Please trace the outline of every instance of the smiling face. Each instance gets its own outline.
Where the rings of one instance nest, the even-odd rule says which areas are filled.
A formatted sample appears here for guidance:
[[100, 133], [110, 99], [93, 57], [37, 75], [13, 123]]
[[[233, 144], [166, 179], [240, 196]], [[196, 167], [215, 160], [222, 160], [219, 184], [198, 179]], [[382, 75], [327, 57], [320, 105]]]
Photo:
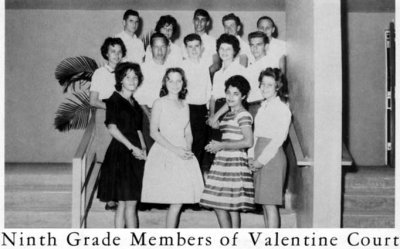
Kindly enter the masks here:
[[270, 39], [272, 38], [272, 34], [275, 30], [275, 28], [273, 26], [272, 22], [267, 19], [262, 19], [259, 23], [258, 28], [257, 26], [258, 31], [264, 32], [268, 37]]
[[123, 90], [124, 89], [132, 92], [136, 90], [137, 86], [138, 86], [139, 80], [137, 76], [134, 71], [135, 70], [128, 70], [125, 76], [121, 82]]
[[170, 40], [173, 34], [173, 25], [171, 24], [167, 24], [160, 29], [160, 33], [164, 34], [169, 40]]
[[220, 57], [222, 61], [233, 61], [234, 59], [234, 50], [232, 45], [227, 43], [222, 43], [219, 48], [218, 51], [219, 57]]
[[139, 18], [138, 16], [130, 15], [127, 19], [123, 21], [124, 29], [126, 31], [127, 31], [132, 34], [136, 32], [139, 26]]
[[167, 77], [166, 83], [166, 87], [168, 91], [168, 94], [178, 95], [181, 90], [182, 90], [183, 82], [182, 75], [178, 72], [170, 72]]
[[274, 78], [270, 76], [264, 76], [260, 84], [260, 89], [262, 94], [265, 99], [270, 99], [276, 96], [277, 94], [277, 84]]
[[244, 98], [245, 99], [246, 96], [242, 96], [242, 94], [237, 87], [229, 86], [225, 92], [226, 96], [226, 101], [229, 107], [234, 108], [238, 108], [242, 106], [242, 102]]
[[120, 46], [121, 45], [116, 44], [113, 46], [109, 45], [107, 55], [108, 61], [111, 66], [115, 66], [116, 65], [121, 61], [122, 57], [122, 50]]
[[208, 25], [209, 25], [209, 21], [207, 21], [207, 17], [199, 15], [196, 15], [193, 20], [194, 28], [195, 32], [199, 34], [205, 33]]
[[251, 52], [255, 58], [257, 60], [261, 58], [266, 55], [266, 47], [263, 38], [259, 37], [255, 37], [250, 39], [249, 43], [251, 51]]

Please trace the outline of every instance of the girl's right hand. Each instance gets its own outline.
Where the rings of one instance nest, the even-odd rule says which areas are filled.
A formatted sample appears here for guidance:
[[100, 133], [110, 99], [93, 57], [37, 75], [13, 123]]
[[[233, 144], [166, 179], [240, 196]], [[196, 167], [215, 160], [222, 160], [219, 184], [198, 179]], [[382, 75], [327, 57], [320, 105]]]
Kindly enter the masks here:
[[188, 160], [192, 158], [194, 154], [189, 150], [181, 147], [179, 147], [174, 150], [175, 154], [176, 154], [181, 158], [185, 160]]
[[138, 148], [133, 146], [131, 149], [132, 153], [134, 157], [140, 160], [146, 160], [146, 156], [145, 153], [142, 152], [144, 151]]

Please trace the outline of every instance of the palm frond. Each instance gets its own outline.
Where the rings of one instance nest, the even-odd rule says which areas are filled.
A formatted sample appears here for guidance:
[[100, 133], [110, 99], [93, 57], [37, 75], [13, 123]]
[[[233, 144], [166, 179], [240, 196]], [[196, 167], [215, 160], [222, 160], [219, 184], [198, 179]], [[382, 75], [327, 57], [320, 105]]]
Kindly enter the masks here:
[[68, 131], [72, 129], [82, 129], [86, 128], [88, 124], [91, 111], [94, 108], [90, 106], [89, 100], [89, 96], [87, 92], [81, 92], [77, 93], [72, 93], [76, 99], [66, 98], [67, 102], [62, 103], [57, 110], [55, 119], [54, 124], [56, 129], [62, 132]]
[[58, 81], [60, 85], [64, 88], [64, 94], [70, 86], [72, 86], [74, 90], [77, 84], [80, 86], [90, 81], [94, 72], [98, 67], [97, 63], [92, 59], [88, 57], [84, 56], [73, 57], [67, 58], [60, 62], [60, 63], [56, 68], [55, 73], [55, 77]]

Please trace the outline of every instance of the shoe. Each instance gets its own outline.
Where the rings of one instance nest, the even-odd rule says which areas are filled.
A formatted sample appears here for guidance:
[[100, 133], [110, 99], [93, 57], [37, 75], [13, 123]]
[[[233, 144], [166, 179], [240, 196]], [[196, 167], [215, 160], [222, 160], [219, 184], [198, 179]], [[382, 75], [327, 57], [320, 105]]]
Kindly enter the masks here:
[[105, 206], [105, 210], [109, 210], [114, 211], [117, 209], [118, 204], [117, 203], [114, 205], [109, 205], [108, 202]]

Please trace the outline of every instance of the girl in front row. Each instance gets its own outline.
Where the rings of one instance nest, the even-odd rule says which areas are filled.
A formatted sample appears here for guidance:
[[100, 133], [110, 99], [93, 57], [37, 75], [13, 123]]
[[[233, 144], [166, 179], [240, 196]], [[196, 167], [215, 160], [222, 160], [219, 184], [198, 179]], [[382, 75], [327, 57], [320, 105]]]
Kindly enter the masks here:
[[145, 169], [143, 181], [142, 202], [170, 204], [167, 214], [166, 223], [166, 228], [174, 228], [178, 227], [181, 208], [184, 203], [198, 203], [203, 189], [203, 181], [198, 162], [191, 150], [193, 140], [189, 118], [189, 106], [184, 101], [187, 92], [186, 88], [187, 84], [184, 72], [181, 68], [169, 68], [165, 73], [159, 99], [154, 102], [151, 114], [150, 131], [151, 136], [155, 141], [149, 152], [148, 158], [145, 165]]
[[271, 228], [278, 228], [280, 225], [280, 217], [277, 205], [282, 205], [283, 188], [286, 174], [286, 157], [284, 152], [282, 146], [287, 137], [289, 127], [291, 120], [291, 113], [286, 101], [284, 89], [286, 89], [284, 76], [279, 68], [268, 68], [261, 72], [259, 78], [261, 92], [265, 100], [261, 105], [255, 117], [255, 127], [254, 134], [256, 142], [254, 148], [249, 150], [249, 157], [255, 160], [250, 159], [250, 164], [253, 171], [254, 169], [255, 202], [263, 205], [264, 218], [265, 226]]
[[243, 107], [250, 89], [248, 81], [242, 76], [236, 75], [229, 78], [225, 83], [226, 102], [230, 110], [223, 118], [219, 125], [222, 135], [222, 142], [213, 140], [206, 146], [206, 150], [216, 155], [207, 178], [205, 188], [200, 203], [203, 206], [215, 209], [220, 228], [240, 228], [241, 221], [240, 216], [240, 211], [246, 211], [254, 208], [254, 191], [252, 173], [249, 167], [246, 149], [253, 145], [252, 121], [252, 115]]
[[137, 204], [140, 200], [144, 163], [146, 157], [144, 141], [141, 131], [142, 113], [140, 106], [132, 97], [134, 92], [141, 83], [143, 78], [139, 64], [127, 62], [117, 64], [115, 70], [116, 90], [106, 102], [106, 118], [105, 123], [110, 133], [113, 138], [106, 152], [100, 174], [98, 193], [98, 197], [101, 201], [106, 202], [114, 201], [119, 203], [115, 215], [115, 228], [138, 228]]

